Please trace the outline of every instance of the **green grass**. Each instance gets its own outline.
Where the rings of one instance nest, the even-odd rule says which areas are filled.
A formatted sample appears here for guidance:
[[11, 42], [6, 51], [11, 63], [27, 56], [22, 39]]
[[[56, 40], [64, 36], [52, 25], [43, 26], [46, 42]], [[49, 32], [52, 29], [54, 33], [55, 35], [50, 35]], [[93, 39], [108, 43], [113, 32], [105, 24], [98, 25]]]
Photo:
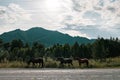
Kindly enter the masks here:
[[[89, 67], [88, 67], [84, 64], [83, 63], [80, 67], [77, 61], [73, 61], [73, 66], [66, 64], [62, 65], [61, 66], [59, 61], [56, 61], [50, 58], [47, 59], [47, 61], [43, 60], [45, 61], [44, 66], [46, 68], [120, 68], [120, 57], [115, 57], [117, 58], [110, 58], [105, 60], [107, 61], [101, 61], [103, 62], [92, 60], [94, 59], [89, 60]], [[38, 65], [38, 64], [34, 66], [32, 64], [28, 66], [25, 62], [16, 61], [12, 61], [10, 62], [6, 60], [7, 61], [5, 61], [1, 63], [0, 64], [0, 68], [40, 68]]]

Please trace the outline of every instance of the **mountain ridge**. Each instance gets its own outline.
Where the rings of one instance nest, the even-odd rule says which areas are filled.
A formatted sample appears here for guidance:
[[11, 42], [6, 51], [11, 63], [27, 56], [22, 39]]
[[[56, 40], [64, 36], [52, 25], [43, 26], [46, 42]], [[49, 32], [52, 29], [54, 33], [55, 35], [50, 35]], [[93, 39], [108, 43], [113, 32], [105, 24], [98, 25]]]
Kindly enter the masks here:
[[34, 27], [29, 29], [25, 31], [24, 31], [20, 29], [17, 29], [12, 31], [6, 32], [0, 35], [0, 38], [4, 40], [3, 41], [7, 42], [11, 41], [15, 39], [20, 39], [25, 43], [30, 43], [30, 44], [37, 41], [38, 42], [39, 42], [45, 45], [46, 46], [50, 46], [58, 43], [60, 44], [64, 44], [66, 43], [71, 44], [75, 44], [73, 43], [78, 42], [80, 44], [87, 43], [91, 43], [95, 41], [91, 39], [91, 40], [87, 38], [83, 37], [77, 37], [79, 36], [74, 37], [70, 36], [71, 35], [60, 33], [62, 32], [47, 30], [46, 29], [39, 27]]

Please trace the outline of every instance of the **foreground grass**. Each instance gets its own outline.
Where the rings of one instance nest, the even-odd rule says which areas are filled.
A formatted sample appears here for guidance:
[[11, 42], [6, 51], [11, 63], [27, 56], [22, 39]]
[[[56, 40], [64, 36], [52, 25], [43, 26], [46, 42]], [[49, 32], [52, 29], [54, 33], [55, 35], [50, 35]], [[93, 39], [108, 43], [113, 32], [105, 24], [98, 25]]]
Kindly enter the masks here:
[[23, 62], [15, 61], [11, 61], [13, 62], [4, 62], [0, 63], [0, 68], [23, 68], [27, 66], [27, 64]]
[[120, 57], [115, 57], [117, 58], [110, 58], [105, 60], [107, 61], [105, 61], [99, 62], [101, 61], [90, 60], [90, 62], [93, 68], [120, 68]]
[[[67, 64], [63, 65], [59, 65], [60, 63], [59, 62], [54, 60], [50, 58], [47, 58], [49, 59], [45, 62], [44, 67], [47, 68], [120, 68], [120, 57], [115, 57], [117, 58], [111, 58], [104, 60], [106, 61], [102, 61], [102, 62], [97, 60], [97, 61], [91, 59], [90, 61], [89, 59], [89, 67], [88, 67], [84, 64], [83, 63], [80, 67], [77, 61], [73, 61], [73, 66]], [[0, 68], [40, 68], [38, 65], [37, 63], [34, 67], [32, 64], [28, 66], [25, 62], [16, 61], [8, 62], [10, 61], [7, 61], [0, 63]]]

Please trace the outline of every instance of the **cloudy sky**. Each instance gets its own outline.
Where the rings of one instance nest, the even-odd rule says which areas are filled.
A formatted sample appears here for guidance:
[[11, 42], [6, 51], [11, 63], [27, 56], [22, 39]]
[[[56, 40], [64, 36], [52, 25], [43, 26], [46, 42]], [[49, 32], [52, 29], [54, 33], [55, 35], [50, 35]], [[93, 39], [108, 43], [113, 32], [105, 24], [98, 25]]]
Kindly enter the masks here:
[[2, 32], [7, 32], [12, 30], [19, 29], [25, 30], [29, 29], [33, 27], [42, 27], [46, 29], [52, 30], [56, 30], [62, 32], [62, 33], [66, 33], [72, 36], [80, 36], [90, 38], [104, 37], [105, 38], [115, 37], [119, 37], [120, 39], [120, 0], [0, 0], [0, 34], [4, 33]]

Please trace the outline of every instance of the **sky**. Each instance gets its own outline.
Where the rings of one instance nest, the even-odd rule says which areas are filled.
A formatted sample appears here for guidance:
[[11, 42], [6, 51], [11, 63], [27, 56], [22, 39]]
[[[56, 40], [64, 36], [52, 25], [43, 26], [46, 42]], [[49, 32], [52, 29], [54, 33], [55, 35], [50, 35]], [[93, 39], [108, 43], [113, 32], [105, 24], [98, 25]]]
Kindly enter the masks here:
[[86, 37], [90, 39], [94, 38], [103, 37], [105, 38], [116, 37], [120, 38], [120, 0], [0, 0], [0, 34], [16, 29], [27, 30], [33, 27], [41, 27], [49, 30], [53, 30], [68, 34], [72, 36], [77, 36]]

